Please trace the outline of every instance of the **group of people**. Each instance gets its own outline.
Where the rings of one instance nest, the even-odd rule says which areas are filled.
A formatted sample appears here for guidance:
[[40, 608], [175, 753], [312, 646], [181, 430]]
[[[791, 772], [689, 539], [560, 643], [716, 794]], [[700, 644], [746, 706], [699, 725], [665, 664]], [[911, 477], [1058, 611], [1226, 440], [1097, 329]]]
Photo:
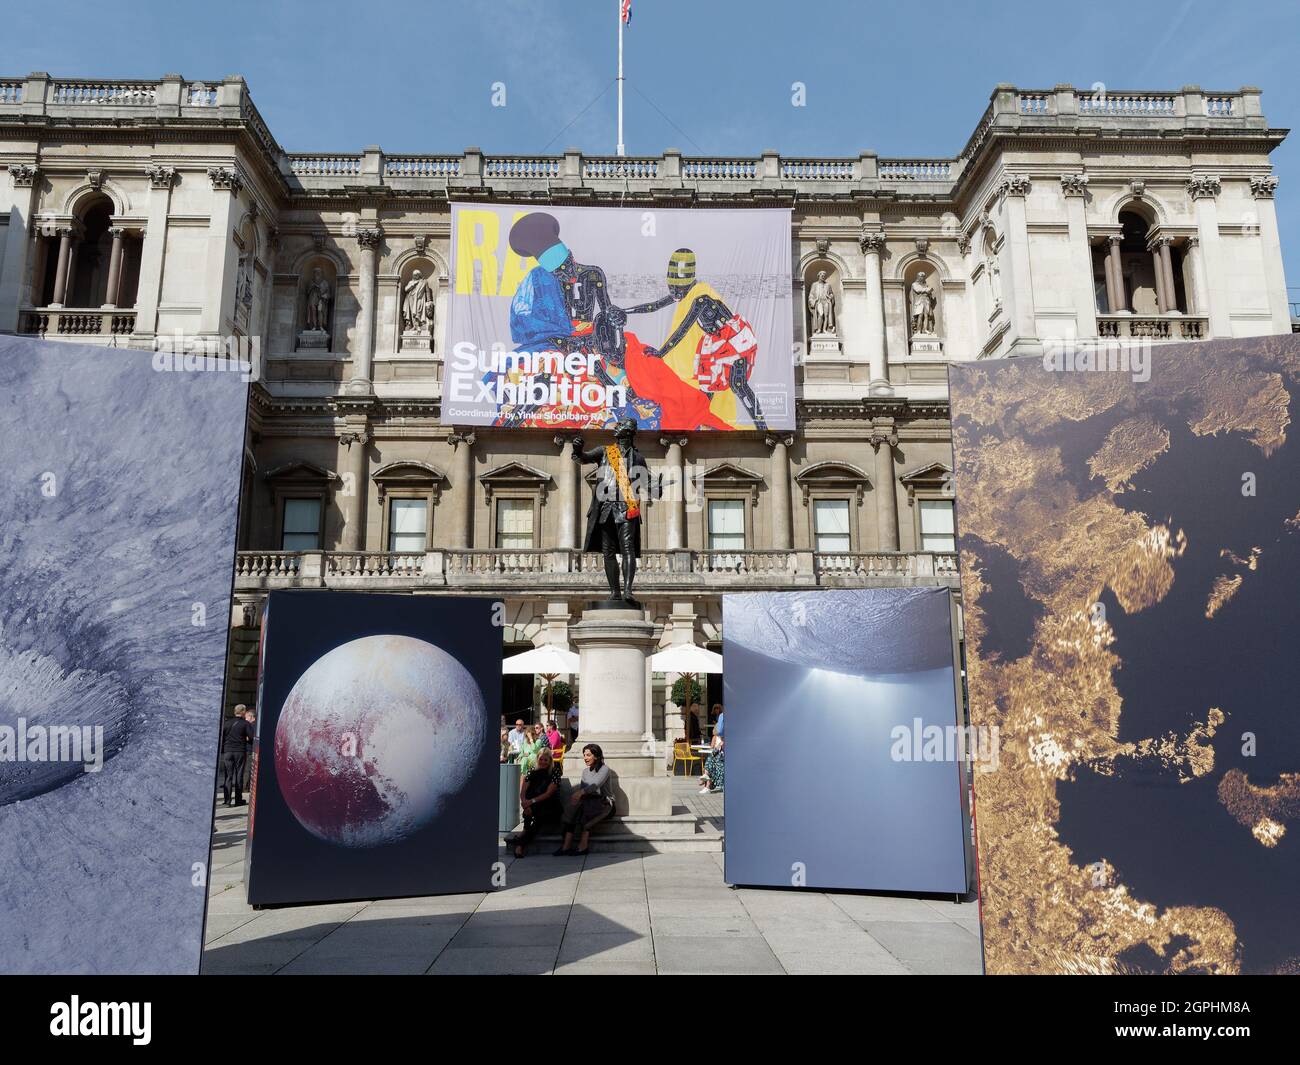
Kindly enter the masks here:
[[513, 729], [507, 729], [503, 723], [501, 731], [500, 760], [501, 764], [518, 763], [521, 767], [521, 773], [525, 775], [536, 768], [538, 757], [544, 752], [552, 756], [552, 760], [558, 762], [562, 760], [566, 747], [565, 739], [552, 718], [545, 724], [525, 725], [523, 718], [518, 718]]
[[232, 718], [225, 727], [222, 734], [221, 755], [223, 806], [244, 806], [243, 791], [249, 786], [253, 748], [256, 737], [256, 714], [243, 703], [235, 707]]

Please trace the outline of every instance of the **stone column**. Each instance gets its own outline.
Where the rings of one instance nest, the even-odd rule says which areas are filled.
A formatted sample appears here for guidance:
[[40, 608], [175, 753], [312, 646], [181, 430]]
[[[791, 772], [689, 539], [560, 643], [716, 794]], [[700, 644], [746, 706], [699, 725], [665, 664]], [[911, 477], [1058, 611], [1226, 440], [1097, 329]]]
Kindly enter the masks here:
[[148, 203], [148, 218], [142, 246], [134, 335], [142, 341], [156, 337], [158, 325], [158, 312], [166, 244], [171, 193], [177, 174], [175, 168], [153, 164], [148, 171], [151, 188]]
[[685, 549], [686, 545], [686, 487], [683, 448], [688, 441], [686, 437], [659, 437], [659, 444], [667, 448], [666, 471], [669, 478], [668, 515], [666, 542], [666, 549], [671, 550]]
[[112, 240], [109, 269], [103, 309], [114, 309], [118, 307], [119, 303], [123, 250], [125, 231], [122, 227], [115, 226], [108, 229]]
[[1201, 263], [1203, 267], [1204, 289], [1207, 299], [1206, 308], [1201, 312], [1208, 314], [1210, 336], [1221, 339], [1232, 336], [1231, 321], [1229, 314], [1226, 271], [1220, 239], [1216, 199], [1221, 189], [1220, 178], [1213, 176], [1196, 176], [1187, 181], [1187, 190], [1194, 203], [1201, 250]]
[[73, 227], [62, 227], [58, 230], [59, 246], [52, 302], [51, 307], [63, 307], [68, 288], [69, 274], [71, 263], [72, 243], [74, 232]]
[[345, 477], [345, 490], [350, 486], [352, 497], [343, 497], [347, 502], [339, 548], [344, 551], [362, 551], [366, 549], [364, 528], [368, 490], [368, 471], [366, 450], [370, 437], [367, 420], [364, 415], [358, 419], [348, 418], [348, 428], [339, 436], [339, 442], [347, 451], [344, 467]]
[[8, 203], [0, 201], [0, 210], [10, 217], [5, 232], [4, 246], [0, 251], [0, 333], [16, 332], [19, 327], [19, 307], [28, 300], [28, 252], [32, 245], [31, 237], [34, 214], [39, 195], [39, 168], [33, 164], [12, 163], [7, 167], [12, 190]]
[[561, 448], [560, 457], [561, 467], [558, 479], [558, 504], [560, 509], [557, 547], [564, 549], [575, 549], [579, 546], [578, 539], [577, 513], [579, 489], [580, 464], [573, 460], [574, 451], [573, 438], [556, 434], [553, 441]]
[[234, 239], [234, 230], [238, 222], [239, 195], [242, 188], [242, 178], [235, 168], [209, 167], [208, 172], [212, 187], [212, 197], [209, 221], [207, 261], [204, 282], [204, 301], [200, 317], [200, 333], [207, 337], [220, 337], [224, 329], [224, 312], [228, 304], [234, 305], [231, 296], [236, 286], [238, 267], [238, 249]]
[[1085, 199], [1089, 176], [1081, 173], [1062, 175], [1061, 182], [1066, 209], [1073, 280], [1072, 288], [1076, 314], [1076, 332], [1078, 336], [1088, 337], [1097, 336], [1096, 312], [1096, 298], [1093, 283], [1093, 269], [1086, 220]]
[[449, 435], [448, 440], [455, 450], [452, 485], [452, 515], [451, 548], [468, 549], [472, 546], [474, 486], [472, 449], [476, 439], [475, 433], [467, 431], [457, 431]]
[[1195, 315], [1205, 315], [1208, 304], [1208, 296], [1204, 289], [1204, 269], [1200, 239], [1196, 236], [1190, 236], [1186, 243], [1186, 252], [1189, 258], [1189, 264], [1192, 290], [1189, 294], [1189, 311]]
[[1270, 174], [1250, 179], [1250, 183], [1253, 196], [1263, 259], [1268, 301], [1272, 319], [1272, 333], [1284, 334], [1291, 330], [1290, 313], [1274, 199], [1278, 178]]
[[1120, 251], [1122, 237], [1118, 235], [1111, 235], [1107, 238], [1109, 247], [1107, 263], [1113, 291], [1112, 313], [1129, 313], [1129, 307], [1123, 279], [1122, 262]]
[[886, 244], [884, 231], [871, 229], [864, 225], [859, 240], [865, 259], [866, 331], [870, 383], [869, 390], [872, 394], [892, 394], [892, 388], [889, 384], [886, 357], [886, 331], [881, 260]]
[[376, 304], [377, 298], [376, 285], [378, 249], [382, 233], [378, 227], [360, 229], [357, 234], [360, 256], [357, 326], [353, 336], [352, 375], [346, 386], [347, 393], [363, 395], [373, 392], [372, 373], [375, 333]]
[[898, 436], [893, 424], [881, 423], [874, 427], [870, 442], [875, 451], [875, 478], [877, 522], [879, 551], [899, 551], [899, 534], [893, 448], [898, 443]]
[[1167, 307], [1166, 313], [1178, 313], [1179, 309], [1177, 305], [1177, 290], [1174, 277], [1172, 262], [1172, 238], [1166, 236], [1159, 238], [1158, 244], [1159, 260], [1158, 264], [1163, 276], [1166, 295]]
[[1159, 237], [1148, 244], [1148, 250], [1151, 255], [1153, 275], [1155, 280], [1158, 310], [1160, 314], [1167, 314], [1171, 303], [1161, 255]]
[[[599, 744], [613, 775], [616, 814], [623, 817], [669, 817], [672, 812], [672, 785], [661, 758], [656, 757], [645, 728], [648, 687], [648, 659], [654, 647], [654, 626], [639, 609], [588, 609], [569, 631], [580, 656], [581, 700], [580, 734], [576, 751], [589, 742]], [[564, 775], [572, 783], [581, 776], [583, 761], [578, 755], [565, 758]]]
[[793, 547], [792, 530], [792, 513], [791, 490], [788, 449], [793, 442], [793, 436], [768, 436], [764, 442], [773, 449], [770, 463], [773, 510], [772, 518], [773, 534], [773, 549], [789, 550]]
[[1009, 250], [1011, 270], [1010, 301], [1015, 333], [1012, 342], [1014, 346], [1024, 341], [1037, 342], [1037, 327], [1025, 210], [1025, 200], [1031, 189], [1031, 181], [1024, 175], [1014, 174], [1004, 178], [999, 188], [1004, 198], [1005, 212], [1006, 246]]

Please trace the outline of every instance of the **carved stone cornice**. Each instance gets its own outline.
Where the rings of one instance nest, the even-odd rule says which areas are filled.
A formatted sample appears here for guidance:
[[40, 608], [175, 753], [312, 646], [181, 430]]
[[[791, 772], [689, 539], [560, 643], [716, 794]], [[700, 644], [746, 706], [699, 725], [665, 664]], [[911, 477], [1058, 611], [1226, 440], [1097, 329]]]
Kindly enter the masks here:
[[876, 228], [869, 228], [865, 223], [859, 234], [859, 243], [864, 254], [881, 254], [885, 250], [886, 242], [886, 236], [883, 230]]
[[176, 168], [155, 163], [147, 168], [147, 174], [150, 180], [151, 188], [162, 190], [170, 189], [174, 185], [178, 173]]
[[886, 424], [873, 425], [872, 434], [868, 441], [874, 450], [878, 450], [882, 445], [886, 445], [892, 449], [897, 446], [899, 439], [896, 425], [886, 423]]
[[357, 230], [356, 237], [358, 244], [362, 249], [371, 250], [378, 248], [382, 235], [382, 230], [378, 227], [362, 228]]
[[1214, 199], [1221, 193], [1221, 181], [1218, 176], [1210, 175], [1198, 175], [1187, 179], [1186, 188], [1189, 195], [1193, 200], [1208, 198]]
[[658, 439], [660, 446], [667, 448], [675, 444], [681, 447], [685, 447], [688, 442], [688, 438], [684, 436], [660, 436]]
[[229, 167], [209, 167], [207, 172], [214, 190], [225, 190], [237, 196], [243, 187], [243, 179], [236, 169]]
[[1063, 194], [1067, 196], [1082, 196], [1086, 195], [1089, 178], [1085, 172], [1075, 174], [1062, 174], [1060, 178]]
[[1150, 240], [1147, 245], [1148, 252], [1157, 252], [1160, 248], [1172, 246], [1173, 242], [1173, 238], [1167, 235], [1158, 235]]
[[1273, 199], [1279, 180], [1277, 176], [1272, 174], [1252, 177], [1250, 183], [1252, 196], [1256, 199]]
[[339, 443], [350, 449], [353, 444], [359, 444], [364, 445], [371, 440], [371, 435], [367, 430], [358, 429], [356, 430], [347, 430], [339, 434], [338, 439]]
[[782, 435], [769, 435], [764, 437], [764, 442], [766, 446], [773, 449], [779, 444], [789, 447], [794, 443], [794, 437], [791, 433]]
[[472, 447], [476, 441], [476, 434], [472, 431], [462, 430], [450, 433], [447, 437], [447, 442], [456, 448], [463, 444]]
[[40, 168], [32, 164], [20, 163], [16, 164], [9, 164], [7, 168], [15, 187], [33, 187], [40, 174]]

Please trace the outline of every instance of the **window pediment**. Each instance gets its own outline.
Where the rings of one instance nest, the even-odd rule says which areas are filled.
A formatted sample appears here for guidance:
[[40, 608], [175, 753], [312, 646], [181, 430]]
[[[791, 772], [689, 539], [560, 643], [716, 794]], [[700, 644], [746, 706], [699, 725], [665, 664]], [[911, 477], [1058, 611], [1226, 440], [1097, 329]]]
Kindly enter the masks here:
[[856, 504], [861, 505], [864, 493], [871, 485], [871, 480], [865, 472], [852, 464], [834, 461], [824, 461], [809, 466], [796, 475], [795, 480], [801, 489], [803, 506], [808, 507], [810, 495], [814, 490], [835, 490], [853, 493]]

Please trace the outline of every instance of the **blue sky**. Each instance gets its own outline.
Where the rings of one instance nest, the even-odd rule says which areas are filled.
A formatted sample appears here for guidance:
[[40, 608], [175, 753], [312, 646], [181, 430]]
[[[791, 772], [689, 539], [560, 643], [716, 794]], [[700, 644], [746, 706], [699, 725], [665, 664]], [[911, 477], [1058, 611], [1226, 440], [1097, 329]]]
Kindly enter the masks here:
[[[1275, 128], [1300, 125], [1300, 5], [1293, 0], [1260, 0], [1239, 10], [1206, 0], [970, 3], [735, 0], [633, 0], [633, 20], [626, 37], [626, 141], [628, 154], [657, 154], [670, 145], [690, 154], [750, 154], [772, 147], [786, 154], [954, 155], [963, 146], [999, 81], [1037, 89], [1061, 83], [1122, 89], [1262, 87], [1265, 114]], [[55, 7], [12, 5], [0, 50], [0, 73], [152, 78], [170, 70], [195, 79], [242, 73], [275, 136], [290, 151], [354, 151], [373, 143], [390, 152], [458, 151], [471, 144], [500, 153], [558, 152], [567, 146], [613, 154], [616, 0], [388, 0], [383, 4], [225, 0], [217, 5], [136, 0], [128, 6], [66, 0]], [[1277, 202], [1289, 284], [1300, 287], [1300, 131], [1272, 157], [1282, 179]], [[806, 107], [791, 106], [791, 84], [806, 84]], [[492, 107], [493, 84], [505, 83], [506, 107]]]

